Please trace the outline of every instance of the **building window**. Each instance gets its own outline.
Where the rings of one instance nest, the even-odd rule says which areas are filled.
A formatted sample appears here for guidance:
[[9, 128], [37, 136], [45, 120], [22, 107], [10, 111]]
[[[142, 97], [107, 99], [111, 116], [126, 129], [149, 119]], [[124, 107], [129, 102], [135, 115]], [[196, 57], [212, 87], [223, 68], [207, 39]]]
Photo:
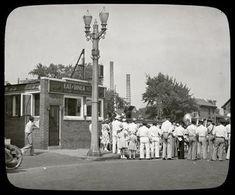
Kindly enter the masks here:
[[[80, 98], [70, 97], [65, 97], [64, 104], [65, 109], [64, 114], [66, 120], [66, 117], [68, 118], [67, 119], [76, 119], [80, 117], [82, 117], [82, 98], [78, 97]], [[71, 117], [75, 117], [76, 118], [72, 118]], [[68, 117], [69, 117], [71, 118], [69, 118]]]
[[41, 115], [40, 114], [40, 95], [38, 92], [37, 94], [33, 94], [33, 99], [34, 103], [33, 106], [34, 112], [33, 110], [34, 114], [32, 115], [37, 116]]
[[12, 96], [5, 96], [5, 114], [8, 116], [12, 116], [12, 102], [11, 104], [12, 100]]
[[5, 113], [9, 116], [13, 117], [20, 116], [20, 108], [21, 96], [19, 95], [8, 95], [6, 96], [5, 97]]
[[[87, 117], [91, 117], [92, 115], [92, 102], [90, 98], [86, 98], [86, 115]], [[103, 107], [102, 100], [98, 100], [98, 117], [103, 117]]]
[[21, 102], [21, 116], [28, 116], [33, 114], [32, 111], [32, 94], [21, 94], [21, 99], [22, 97]]

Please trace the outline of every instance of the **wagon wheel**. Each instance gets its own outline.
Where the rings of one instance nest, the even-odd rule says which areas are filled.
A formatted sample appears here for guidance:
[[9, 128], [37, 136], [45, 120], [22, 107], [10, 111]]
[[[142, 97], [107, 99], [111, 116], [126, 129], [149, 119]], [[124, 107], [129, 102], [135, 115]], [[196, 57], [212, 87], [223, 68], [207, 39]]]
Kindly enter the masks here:
[[21, 164], [23, 159], [23, 155], [20, 149], [21, 148], [16, 147], [18, 146], [11, 145], [10, 148], [11, 146], [11, 153], [13, 157], [13, 158], [17, 160], [17, 163], [16, 164], [8, 165], [6, 163], [6, 169], [9, 170], [18, 168]]

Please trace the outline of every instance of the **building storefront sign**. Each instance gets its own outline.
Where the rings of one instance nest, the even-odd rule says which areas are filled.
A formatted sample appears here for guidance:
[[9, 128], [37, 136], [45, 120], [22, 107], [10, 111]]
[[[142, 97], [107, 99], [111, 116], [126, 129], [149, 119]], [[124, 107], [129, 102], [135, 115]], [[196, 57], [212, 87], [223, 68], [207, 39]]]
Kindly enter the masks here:
[[[90, 83], [76, 82], [76, 83], [65, 81], [67, 82], [63, 82], [51, 80], [49, 82], [49, 92], [52, 93], [64, 93], [68, 94], [68, 93], [84, 95], [91, 96], [92, 92], [92, 87]], [[99, 87], [98, 90], [99, 94], [99, 98], [103, 98], [104, 96], [104, 87]]]

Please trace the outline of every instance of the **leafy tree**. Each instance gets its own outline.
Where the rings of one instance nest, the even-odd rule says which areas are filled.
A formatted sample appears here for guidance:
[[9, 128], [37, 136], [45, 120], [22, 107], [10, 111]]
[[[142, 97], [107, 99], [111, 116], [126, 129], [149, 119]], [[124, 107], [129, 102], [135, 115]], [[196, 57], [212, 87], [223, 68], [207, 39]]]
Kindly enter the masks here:
[[66, 77], [70, 77], [71, 74], [74, 68], [72, 65], [65, 66], [65, 65], [60, 64], [56, 65], [52, 63], [48, 66], [43, 65], [40, 63], [36, 65], [36, 66], [33, 70], [29, 72], [30, 75], [37, 76], [39, 80], [40, 78], [46, 76], [44, 77], [59, 78]]
[[35, 68], [31, 71], [28, 73], [34, 76], [37, 76], [39, 80], [40, 78], [41, 77], [48, 76], [48, 67], [44, 66], [40, 63], [36, 65], [36, 68]]
[[125, 100], [112, 90], [106, 90], [105, 95], [105, 108], [106, 114], [110, 117], [112, 117], [114, 114], [114, 97], [116, 101], [116, 108], [119, 109], [124, 109], [127, 104], [127, 102]]
[[[43, 65], [40, 63], [36, 65], [36, 66], [33, 70], [29, 72], [30, 75], [37, 76], [38, 79], [42, 78], [40, 77], [45, 77], [56, 78], [60, 79], [64, 77], [70, 77], [74, 70], [74, 66], [72, 65], [65, 65], [59, 64], [57, 65], [52, 63], [48, 66]], [[91, 82], [92, 76], [92, 64], [90, 63], [84, 65], [84, 71], [82, 67], [83, 66], [77, 66], [73, 78], [80, 79], [90, 80]], [[103, 78], [99, 78], [99, 84], [102, 84], [103, 82]]]
[[189, 94], [190, 90], [185, 84], [177, 82], [175, 79], [166, 75], [159, 73], [158, 75], [152, 78], [148, 75], [146, 75], [147, 79], [146, 83], [147, 87], [145, 92], [142, 97], [144, 102], [147, 102], [147, 107], [146, 114], [148, 114], [150, 118], [154, 118], [159, 117], [157, 118], [169, 117], [173, 120], [181, 120], [185, 113], [189, 113], [196, 110], [198, 108], [194, 99], [190, 96], [193, 96]]

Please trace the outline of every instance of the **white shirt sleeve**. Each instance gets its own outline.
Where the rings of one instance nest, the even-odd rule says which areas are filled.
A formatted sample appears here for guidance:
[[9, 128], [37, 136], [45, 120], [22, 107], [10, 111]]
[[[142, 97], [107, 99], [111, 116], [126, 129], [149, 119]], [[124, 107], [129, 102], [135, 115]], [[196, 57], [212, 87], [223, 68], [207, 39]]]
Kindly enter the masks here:
[[176, 136], [178, 132], [178, 128], [177, 126], [173, 132], [173, 136]]
[[212, 131], [212, 135], [215, 135], [216, 133], [216, 131], [217, 127], [215, 125]]
[[140, 127], [137, 131], [137, 134], [135, 135], [139, 136], [140, 134]]
[[228, 137], [227, 130], [224, 126], [224, 136], [227, 141], [228, 139]]

